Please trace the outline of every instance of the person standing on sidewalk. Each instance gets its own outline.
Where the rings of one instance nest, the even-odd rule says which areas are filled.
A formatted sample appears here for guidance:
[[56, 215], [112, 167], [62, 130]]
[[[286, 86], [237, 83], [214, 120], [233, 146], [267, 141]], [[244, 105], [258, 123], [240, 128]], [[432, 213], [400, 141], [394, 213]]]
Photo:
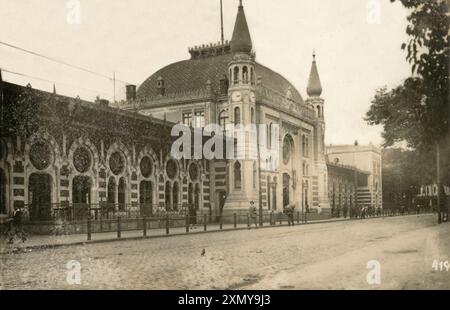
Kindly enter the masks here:
[[448, 201], [447, 196], [445, 192], [445, 190], [442, 185], [440, 193], [440, 206], [438, 206], [439, 210], [440, 213], [441, 211], [442, 221], [444, 222], [448, 222]]
[[293, 226], [295, 225], [294, 220], [294, 215], [295, 205], [291, 204], [290, 204], [286, 206], [284, 211], [287, 216], [288, 220], [288, 225], [291, 226], [291, 225]]
[[20, 238], [23, 243], [27, 240], [27, 236], [23, 229], [23, 222], [22, 224], [23, 216], [23, 212], [22, 208], [17, 208], [14, 213], [12, 223], [11, 221], [10, 226], [7, 234], [9, 239], [7, 243], [12, 244], [14, 243], [14, 237], [16, 237]]
[[251, 222], [251, 226], [253, 222], [255, 225], [255, 227], [258, 227], [257, 220], [257, 211], [255, 206], [255, 202], [253, 201], [250, 202], [249, 214]]
[[194, 205], [193, 204], [189, 204], [188, 210], [189, 214], [189, 218], [190, 228], [192, 229], [196, 229], [197, 227], [197, 211]]

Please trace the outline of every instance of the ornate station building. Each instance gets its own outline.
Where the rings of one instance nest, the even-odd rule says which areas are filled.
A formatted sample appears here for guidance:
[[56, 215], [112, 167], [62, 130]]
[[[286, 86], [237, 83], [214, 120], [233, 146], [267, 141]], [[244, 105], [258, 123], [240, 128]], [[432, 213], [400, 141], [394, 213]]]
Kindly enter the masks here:
[[[135, 100], [127, 101], [122, 108], [196, 128], [201, 128], [209, 124], [218, 124], [225, 130], [228, 124], [240, 125], [265, 124], [268, 129], [268, 147], [272, 144], [270, 133], [275, 124], [279, 129], [279, 162], [275, 164], [276, 169], [268, 169], [254, 160], [235, 160], [213, 164], [212, 173], [214, 180], [210, 188], [211, 203], [218, 209], [220, 198], [225, 192], [227, 196], [224, 211], [248, 210], [249, 201], [254, 201], [257, 207], [261, 203], [264, 210], [281, 210], [286, 204], [294, 204], [299, 208], [307, 206], [311, 208], [318, 207], [329, 208], [327, 173], [324, 145], [325, 122], [324, 115], [324, 101], [321, 97], [322, 88], [314, 55], [307, 91], [308, 96], [305, 101], [297, 88], [281, 75], [257, 62], [242, 2], [240, 3], [231, 42], [226, 42], [197, 46], [189, 49], [190, 59], [171, 64], [154, 73], [138, 88]], [[250, 145], [243, 147], [248, 150]]]
[[[2, 115], [0, 149], [0, 214], [11, 214], [14, 208], [25, 207], [31, 220], [53, 219], [58, 212], [74, 212], [75, 206], [82, 205], [124, 213], [137, 212], [141, 215], [155, 215], [161, 213], [185, 213], [191, 206], [200, 214], [208, 214], [212, 219], [220, 214], [247, 212], [251, 200], [265, 212], [282, 210], [285, 205], [294, 204], [298, 210], [332, 209], [339, 195], [339, 204], [352, 204], [357, 194], [357, 181], [352, 176], [356, 173], [367, 178], [367, 174], [354, 168], [327, 163], [324, 139], [325, 132], [324, 101], [316, 60], [314, 55], [305, 100], [295, 86], [281, 75], [257, 62], [242, 2], [239, 6], [232, 40], [189, 48], [190, 59], [171, 64], [153, 74], [137, 88], [132, 85], [127, 86], [127, 100], [111, 105], [104, 101], [88, 102], [15, 85], [0, 81]], [[172, 159], [170, 152], [172, 142], [171, 131], [176, 122], [198, 129], [211, 124], [218, 124], [225, 129], [230, 124], [239, 125], [264, 124], [270, 133], [275, 127], [279, 128], [278, 141], [273, 141], [269, 133], [266, 143], [269, 147], [278, 142], [279, 162], [267, 164], [257, 160], [204, 160]], [[250, 136], [246, 137], [245, 151], [250, 149]], [[338, 191], [332, 184], [346, 184]], [[334, 182], [329, 184], [330, 169]]]

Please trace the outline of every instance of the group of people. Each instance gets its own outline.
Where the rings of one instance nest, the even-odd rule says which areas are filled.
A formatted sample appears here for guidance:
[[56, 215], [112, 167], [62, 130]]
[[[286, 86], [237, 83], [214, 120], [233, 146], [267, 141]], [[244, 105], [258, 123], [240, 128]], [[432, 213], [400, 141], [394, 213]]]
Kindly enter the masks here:
[[[284, 207], [283, 213], [287, 216], [289, 226], [294, 226], [295, 224], [294, 219], [295, 209], [295, 205], [293, 204], [289, 204]], [[258, 220], [257, 222], [258, 213], [254, 201], [251, 201], [250, 204], [249, 212], [250, 220], [250, 224], [254, 223], [257, 228], [258, 225]]]

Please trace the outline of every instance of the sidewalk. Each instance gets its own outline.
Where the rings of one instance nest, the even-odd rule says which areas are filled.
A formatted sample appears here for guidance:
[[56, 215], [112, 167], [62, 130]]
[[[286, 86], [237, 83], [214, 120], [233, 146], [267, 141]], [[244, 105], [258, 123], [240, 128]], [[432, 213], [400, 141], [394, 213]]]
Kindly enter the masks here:
[[[170, 228], [168, 235], [165, 229], [148, 229], [146, 237], [143, 234], [143, 230], [121, 231], [121, 238], [118, 238], [117, 232], [93, 233], [89, 242], [87, 239], [87, 234], [79, 234], [56, 236], [40, 236], [34, 235], [29, 237], [25, 243], [15, 240], [15, 244], [9, 245], [4, 238], [0, 239], [0, 254], [16, 252], [21, 252], [65, 246], [83, 245], [108, 242], [157, 238], [161, 238], [179, 236], [191, 234], [195, 234], [214, 233], [241, 230], [248, 230], [247, 224], [238, 224], [236, 228], [231, 224], [224, 224], [221, 231], [219, 224], [209, 224], [205, 232], [203, 225], [197, 225], [196, 229], [190, 229], [188, 234], [185, 227], [174, 228]], [[348, 219], [338, 219], [334, 218], [325, 220], [309, 221], [305, 224], [299, 225], [310, 225], [314, 224], [338, 222], [351, 221]], [[254, 225], [250, 229], [264, 229], [289, 226], [285, 223], [281, 224], [278, 221], [275, 225], [271, 226], [266, 222], [263, 227], [256, 228]], [[376, 217], [365, 220], [377, 219]]]

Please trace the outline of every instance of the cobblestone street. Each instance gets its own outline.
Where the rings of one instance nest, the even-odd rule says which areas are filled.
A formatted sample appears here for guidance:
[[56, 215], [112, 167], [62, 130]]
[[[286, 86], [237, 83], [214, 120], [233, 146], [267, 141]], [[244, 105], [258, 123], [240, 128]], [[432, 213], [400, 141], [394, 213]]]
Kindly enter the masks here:
[[[444, 261], [449, 260], [449, 241], [450, 226], [446, 224], [437, 227], [435, 216], [423, 215], [349, 222], [328, 223], [305, 226], [271, 228], [255, 230], [182, 236], [144, 240], [93, 244], [84, 246], [72, 246], [43, 250], [34, 250], [25, 253], [0, 255], [1, 268], [0, 289], [345, 289], [450, 289], [450, 271], [433, 271], [432, 264], [434, 260]], [[381, 285], [371, 286], [367, 284], [366, 276], [369, 271], [366, 267], [369, 260], [378, 260], [381, 264]], [[81, 285], [69, 285], [66, 281], [67, 272], [66, 263], [72, 260], [81, 262]], [[205, 248], [205, 256], [200, 255]]]

